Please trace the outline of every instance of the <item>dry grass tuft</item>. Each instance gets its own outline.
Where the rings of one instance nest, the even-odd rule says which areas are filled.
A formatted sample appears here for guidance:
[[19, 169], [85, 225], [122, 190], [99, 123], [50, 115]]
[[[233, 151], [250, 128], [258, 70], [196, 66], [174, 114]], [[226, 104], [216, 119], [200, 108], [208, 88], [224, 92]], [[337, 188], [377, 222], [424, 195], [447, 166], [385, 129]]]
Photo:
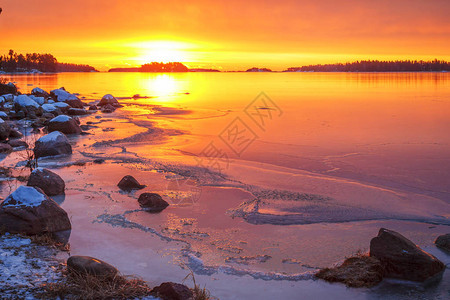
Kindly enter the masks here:
[[143, 280], [134, 277], [128, 276], [117, 275], [113, 278], [109, 277], [99, 277], [87, 274], [82, 274], [77, 272], [64, 270], [65, 278], [60, 282], [47, 284], [43, 286], [44, 292], [38, 296], [42, 299], [53, 299], [57, 298], [64, 299], [84, 299], [88, 300], [101, 299], [131, 299], [150, 295], [151, 289]]
[[191, 289], [194, 295], [194, 300], [210, 300], [215, 299], [210, 295], [210, 291], [206, 289], [206, 287], [201, 288], [196, 282], [194, 274], [192, 270], [190, 270], [190, 272], [183, 280], [183, 282], [190, 277], [191, 277], [195, 288]]
[[340, 282], [345, 284], [350, 287], [372, 287], [382, 281], [384, 273], [384, 269], [381, 264], [381, 262], [377, 259], [361, 253], [358, 253], [354, 256], [346, 259], [341, 266], [333, 268], [325, 268], [316, 273], [316, 277], [331, 282]]
[[61, 251], [69, 252], [70, 250], [70, 244], [68, 243], [63, 243], [58, 241], [54, 238], [52, 234], [47, 233], [39, 235], [27, 236], [32, 242], [39, 245], [48, 246], [57, 249]]

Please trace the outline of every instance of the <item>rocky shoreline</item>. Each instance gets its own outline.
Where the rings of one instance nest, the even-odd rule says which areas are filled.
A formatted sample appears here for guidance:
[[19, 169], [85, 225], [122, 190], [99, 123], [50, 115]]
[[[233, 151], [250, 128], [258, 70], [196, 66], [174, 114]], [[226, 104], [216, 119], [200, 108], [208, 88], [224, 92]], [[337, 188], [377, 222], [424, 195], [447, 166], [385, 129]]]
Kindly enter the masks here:
[[[20, 93], [14, 83], [0, 85], [0, 154], [7, 155], [14, 151], [26, 150], [25, 166], [30, 174], [14, 179], [26, 181], [26, 185], [21, 185], [0, 203], [0, 246], [4, 250], [2, 254], [0, 284], [1, 295], [11, 299], [59, 297], [82, 299], [112, 298], [117, 299], [153, 299], [157, 297], [163, 299], [197, 299], [200, 293], [205, 296], [205, 290], [191, 289], [184, 285], [171, 282], [165, 282], [151, 289], [143, 280], [126, 278], [114, 267], [96, 258], [87, 256], [70, 256], [68, 241], [72, 229], [70, 217], [51, 197], [65, 194], [65, 182], [59, 175], [47, 169], [38, 167], [40, 158], [55, 157], [63, 157], [72, 154], [72, 147], [66, 135], [87, 135], [88, 125], [82, 125], [78, 116], [84, 116], [95, 112], [110, 113], [121, 107], [116, 98], [108, 94], [95, 104], [85, 104], [74, 94], [68, 92], [63, 88], [53, 90], [49, 93], [39, 88], [35, 88], [27, 95]], [[158, 213], [170, 205], [155, 193], [142, 193], [138, 200], [141, 207], [151, 213]], [[129, 192], [146, 186], [141, 185], [131, 176], [127, 175], [117, 184], [122, 191]], [[56, 259], [60, 252], [54, 245], [62, 246], [69, 254], [69, 259]], [[28, 270], [28, 265], [43, 272], [25, 272], [14, 274], [16, 269]], [[89, 289], [89, 284], [98, 279], [98, 284], [93, 291]], [[34, 143], [26, 138], [31, 134], [39, 137]], [[46, 237], [45, 246], [37, 245], [34, 241], [41, 240]], [[4, 168], [2, 173], [12, 177], [12, 170]], [[20, 277], [20, 281], [13, 280]]]

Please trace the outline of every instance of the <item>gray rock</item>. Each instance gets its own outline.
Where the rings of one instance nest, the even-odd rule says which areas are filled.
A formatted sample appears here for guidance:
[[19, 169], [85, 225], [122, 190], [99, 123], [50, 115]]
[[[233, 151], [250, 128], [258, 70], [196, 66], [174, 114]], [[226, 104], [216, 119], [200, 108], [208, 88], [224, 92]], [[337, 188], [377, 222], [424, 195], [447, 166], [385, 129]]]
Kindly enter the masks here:
[[154, 288], [153, 289], [151, 293], [155, 296], [164, 300], [189, 300], [193, 299], [193, 293], [186, 285], [170, 282], [165, 282], [161, 284], [161, 285]]
[[60, 115], [50, 120], [48, 124], [48, 131], [51, 132], [55, 131], [59, 131], [65, 134], [78, 134], [82, 131], [76, 119], [74, 119], [66, 115]]
[[438, 237], [435, 241], [436, 246], [440, 248], [449, 252], [450, 252], [450, 234], [446, 234]]
[[135, 189], [141, 189], [145, 187], [145, 185], [141, 185], [134, 177], [130, 175], [127, 175], [123, 177], [118, 184], [118, 187], [123, 190], [128, 191]]

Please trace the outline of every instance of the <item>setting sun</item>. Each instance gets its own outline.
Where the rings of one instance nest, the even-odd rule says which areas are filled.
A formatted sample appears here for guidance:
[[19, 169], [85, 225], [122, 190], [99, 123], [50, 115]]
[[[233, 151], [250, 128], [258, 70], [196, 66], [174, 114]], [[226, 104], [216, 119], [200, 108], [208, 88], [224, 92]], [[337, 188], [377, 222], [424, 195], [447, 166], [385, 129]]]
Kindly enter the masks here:
[[187, 43], [171, 41], [149, 41], [147, 42], [143, 42], [131, 43], [130, 46], [136, 50], [137, 54], [136, 61], [142, 64], [149, 62], [161, 62], [165, 63], [170, 62], [184, 62], [192, 60], [192, 55], [189, 54], [188, 49], [192, 49], [194, 47]]

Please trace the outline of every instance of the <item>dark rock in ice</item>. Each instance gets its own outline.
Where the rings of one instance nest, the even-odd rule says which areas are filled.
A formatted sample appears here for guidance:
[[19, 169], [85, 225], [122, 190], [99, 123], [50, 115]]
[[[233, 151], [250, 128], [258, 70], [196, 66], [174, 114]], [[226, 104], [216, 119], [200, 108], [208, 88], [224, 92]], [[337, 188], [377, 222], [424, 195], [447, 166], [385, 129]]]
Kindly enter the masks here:
[[78, 134], [82, 131], [76, 119], [70, 117], [66, 115], [60, 115], [50, 120], [48, 124], [48, 131], [51, 132], [55, 131], [59, 131], [65, 134]]
[[64, 194], [65, 187], [65, 183], [63, 179], [57, 174], [47, 169], [41, 168], [37, 168], [30, 174], [27, 185], [30, 186], [38, 187], [42, 189], [46, 195], [51, 196], [57, 195]]
[[24, 141], [20, 140], [10, 140], [9, 139], [8, 144], [12, 146], [11, 147], [15, 148], [19, 147], [23, 147], [28, 148], [28, 144]]
[[164, 300], [188, 300], [193, 299], [193, 293], [186, 285], [170, 282], [165, 282], [161, 284], [161, 285], [154, 288], [153, 289], [151, 293], [155, 296]]
[[104, 106], [110, 104], [108, 105], [116, 106], [120, 106], [120, 105], [116, 98], [110, 94], [106, 94], [108, 95], [104, 95], [98, 104], [98, 106]]
[[12, 83], [4, 84], [0, 83], [0, 95], [9, 94], [17, 95], [17, 87]]
[[98, 110], [98, 107], [95, 105], [90, 105], [89, 108], [89, 110]]
[[21, 186], [5, 199], [0, 205], [0, 227], [3, 227], [7, 232], [31, 235], [47, 233], [52, 233], [71, 229], [71, 224], [67, 214], [56, 202], [51, 199], [39, 188], [25, 186]]
[[19, 131], [15, 129], [11, 129], [9, 134], [9, 138], [22, 138], [23, 136], [23, 134]]
[[68, 115], [84, 115], [88, 114], [88, 111], [84, 110], [86, 109], [80, 108], [69, 108], [68, 111]]
[[438, 237], [435, 241], [436, 246], [440, 248], [449, 252], [450, 252], [450, 234], [446, 234]]
[[11, 131], [11, 129], [7, 122], [6, 122], [1, 119], [0, 120], [0, 140], [6, 140], [8, 138]]
[[67, 266], [69, 271], [75, 272], [78, 274], [87, 274], [99, 277], [113, 277], [118, 274], [118, 270], [113, 266], [101, 260], [92, 257], [86, 256], [70, 256], [67, 261]]
[[44, 136], [37, 140], [35, 144], [34, 153], [37, 158], [42, 157], [59, 155], [64, 154], [72, 154], [72, 148], [66, 136], [62, 133], [58, 131], [54, 131]]
[[412, 242], [397, 232], [381, 228], [377, 237], [373, 238], [370, 243], [370, 256], [380, 260], [384, 268], [386, 277], [423, 282], [429, 278], [439, 274], [445, 269], [445, 265], [434, 256], [424, 251]]
[[111, 113], [115, 111], [115, 107], [109, 104], [107, 104], [105, 105], [101, 108], [101, 111], [104, 113]]
[[141, 185], [134, 177], [130, 175], [127, 175], [123, 177], [118, 184], [118, 187], [123, 190], [127, 191], [135, 189], [142, 189], [147, 185]]
[[13, 152], [11, 151], [13, 150], [11, 145], [4, 143], [0, 143], [0, 152], [1, 154]]
[[154, 212], [160, 212], [170, 205], [164, 200], [163, 200], [161, 196], [155, 193], [144, 193], [139, 196], [138, 201], [141, 207], [145, 208], [147, 210], [145, 211]]
[[93, 162], [97, 164], [101, 164], [105, 162], [105, 160], [103, 159], [98, 158], [100, 159], [95, 159]]

